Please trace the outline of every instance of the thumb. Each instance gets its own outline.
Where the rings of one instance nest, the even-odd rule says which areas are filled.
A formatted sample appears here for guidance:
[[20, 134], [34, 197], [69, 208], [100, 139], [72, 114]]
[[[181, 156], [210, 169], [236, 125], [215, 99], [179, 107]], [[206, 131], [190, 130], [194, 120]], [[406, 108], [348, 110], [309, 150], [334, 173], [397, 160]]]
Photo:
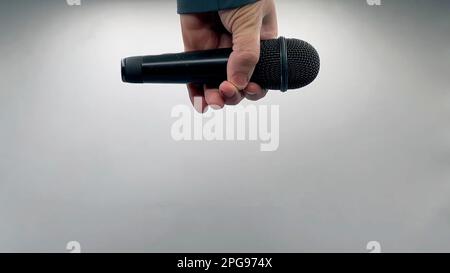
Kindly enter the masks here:
[[258, 11], [255, 11], [253, 6], [250, 6], [246, 9], [245, 7], [238, 10], [228, 18], [225, 16], [225, 25], [232, 35], [233, 51], [230, 56], [227, 67], [227, 79], [239, 90], [243, 90], [247, 86], [254, 71], [255, 67], [259, 60], [260, 54], [260, 36], [262, 24], [262, 16], [260, 16]]

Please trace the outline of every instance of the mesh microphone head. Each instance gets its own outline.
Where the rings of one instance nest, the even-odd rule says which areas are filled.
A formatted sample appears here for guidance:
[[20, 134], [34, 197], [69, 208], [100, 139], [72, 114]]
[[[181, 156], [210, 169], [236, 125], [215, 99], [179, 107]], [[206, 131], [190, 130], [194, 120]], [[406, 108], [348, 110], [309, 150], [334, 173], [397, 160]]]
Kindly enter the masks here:
[[[252, 77], [252, 81], [263, 84], [265, 88], [275, 90], [292, 89], [297, 89], [305, 86], [311, 83], [318, 75], [320, 68], [320, 59], [316, 50], [308, 43], [304, 41], [296, 39], [287, 39], [283, 38], [261, 42], [261, 54], [259, 62]], [[282, 52], [284, 47], [283, 42], [285, 45], [287, 59], [283, 62]], [[284, 87], [282, 77], [287, 81]]]

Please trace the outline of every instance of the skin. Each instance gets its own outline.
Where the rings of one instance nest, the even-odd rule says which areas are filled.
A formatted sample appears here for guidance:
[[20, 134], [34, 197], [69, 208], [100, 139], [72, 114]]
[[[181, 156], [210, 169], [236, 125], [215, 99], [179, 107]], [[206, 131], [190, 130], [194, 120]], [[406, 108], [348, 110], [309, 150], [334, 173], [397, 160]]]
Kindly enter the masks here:
[[[261, 0], [256, 3], [233, 9], [216, 12], [193, 14], [181, 14], [181, 26], [185, 51], [189, 51], [231, 47], [233, 51], [228, 62], [227, 73], [227, 79], [218, 86], [212, 86], [188, 84], [189, 95], [192, 103], [198, 112], [206, 112], [209, 105], [214, 109], [220, 109], [227, 105], [236, 105], [245, 98], [254, 101], [262, 99], [268, 91], [263, 89], [257, 84], [249, 81], [260, 57], [260, 41], [276, 38], [278, 34], [278, 29], [275, 5], [273, 0]], [[201, 97], [202, 104], [194, 105], [194, 97]]]

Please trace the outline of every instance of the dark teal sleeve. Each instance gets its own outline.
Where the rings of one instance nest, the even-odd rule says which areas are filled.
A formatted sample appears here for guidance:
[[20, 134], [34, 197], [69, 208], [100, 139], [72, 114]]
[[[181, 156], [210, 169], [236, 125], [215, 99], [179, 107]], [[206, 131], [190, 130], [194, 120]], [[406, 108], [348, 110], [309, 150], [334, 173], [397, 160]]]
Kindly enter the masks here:
[[208, 12], [229, 9], [235, 8], [256, 2], [260, 0], [177, 0], [178, 8], [178, 13], [180, 14], [195, 13]]

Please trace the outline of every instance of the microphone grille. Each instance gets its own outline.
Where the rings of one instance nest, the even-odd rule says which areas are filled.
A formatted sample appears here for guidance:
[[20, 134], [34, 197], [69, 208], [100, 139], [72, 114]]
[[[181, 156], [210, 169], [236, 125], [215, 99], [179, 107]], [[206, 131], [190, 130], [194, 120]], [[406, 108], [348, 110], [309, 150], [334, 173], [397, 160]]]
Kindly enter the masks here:
[[[288, 74], [288, 89], [296, 89], [301, 88], [311, 83], [318, 75], [320, 68], [320, 59], [316, 50], [308, 43], [304, 41], [296, 39], [286, 39], [287, 60]], [[280, 46], [280, 39], [261, 41], [261, 51], [260, 60], [255, 69], [252, 79], [252, 81], [259, 83], [265, 88], [275, 90], [281, 90], [281, 77], [282, 71], [281, 67]]]
[[318, 74], [320, 69], [320, 58], [315, 48], [308, 43], [307, 42], [295, 39], [286, 39], [288, 62], [289, 79], [288, 86], [289, 89], [295, 89], [303, 87], [309, 84], [314, 81]]

